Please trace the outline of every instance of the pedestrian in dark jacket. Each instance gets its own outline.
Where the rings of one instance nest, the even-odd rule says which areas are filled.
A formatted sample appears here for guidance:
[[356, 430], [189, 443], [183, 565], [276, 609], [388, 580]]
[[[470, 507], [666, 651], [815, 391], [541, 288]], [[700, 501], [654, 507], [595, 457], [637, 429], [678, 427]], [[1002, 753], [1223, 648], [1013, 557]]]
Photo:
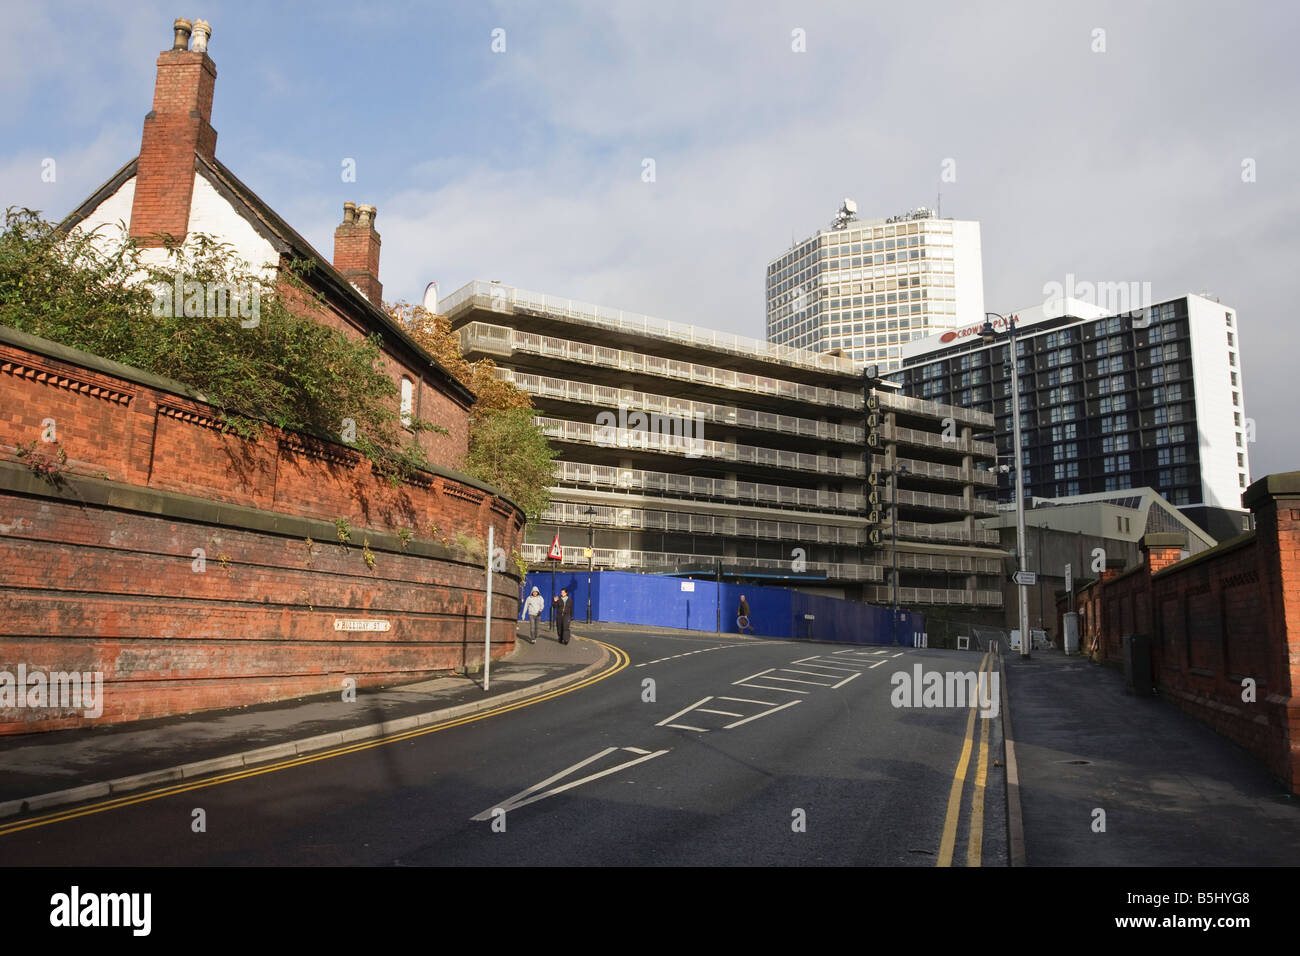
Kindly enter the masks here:
[[553, 614], [556, 625], [558, 639], [561, 644], [567, 645], [570, 640], [570, 627], [573, 616], [573, 603], [568, 594], [567, 589], [562, 588], [559, 597], [553, 599]]
[[737, 625], [740, 633], [744, 633], [747, 628], [751, 633], [755, 633], [755, 630], [750, 624], [749, 618], [750, 614], [750, 609], [746, 597], [742, 594], [740, 598], [737, 613]]

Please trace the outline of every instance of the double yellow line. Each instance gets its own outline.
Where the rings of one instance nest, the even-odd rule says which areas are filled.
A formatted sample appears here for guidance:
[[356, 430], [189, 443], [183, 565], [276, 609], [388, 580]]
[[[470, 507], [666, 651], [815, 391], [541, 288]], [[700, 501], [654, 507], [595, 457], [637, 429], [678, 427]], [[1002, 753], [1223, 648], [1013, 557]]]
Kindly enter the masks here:
[[[942, 867], [952, 867], [963, 792], [973, 747], [973, 733], [978, 707], [978, 689], [968, 717], [963, 746], [950, 791], [941, 843], [936, 865]], [[969, 838], [966, 857], [967, 867], [980, 867], [981, 861], [985, 789], [987, 780], [989, 719], [980, 719], [981, 728], [978, 759], [973, 783], [974, 787], [969, 824]], [[987, 651], [980, 663], [980, 672], [992, 672], [992, 655]]]
[[613, 675], [628, 666], [629, 656], [621, 649], [601, 641], [594, 641], [612, 654], [612, 662], [601, 671], [572, 685], [476, 713], [455, 718], [414, 730], [400, 732], [377, 739], [342, 746], [253, 768], [225, 773], [198, 781], [166, 786], [155, 790], [114, 798], [64, 811], [56, 811], [44, 816], [0, 825], [0, 836], [196, 790], [215, 786], [370, 749], [467, 724], [553, 699], [581, 689]]

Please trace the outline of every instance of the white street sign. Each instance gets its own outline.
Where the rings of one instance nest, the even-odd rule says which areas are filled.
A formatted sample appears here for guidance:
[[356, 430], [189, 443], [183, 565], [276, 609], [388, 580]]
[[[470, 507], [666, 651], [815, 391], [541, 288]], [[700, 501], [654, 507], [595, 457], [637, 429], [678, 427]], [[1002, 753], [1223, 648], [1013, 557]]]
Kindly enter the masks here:
[[1017, 571], [1013, 576], [1013, 580], [1018, 585], [1031, 586], [1036, 584], [1036, 573], [1027, 571]]

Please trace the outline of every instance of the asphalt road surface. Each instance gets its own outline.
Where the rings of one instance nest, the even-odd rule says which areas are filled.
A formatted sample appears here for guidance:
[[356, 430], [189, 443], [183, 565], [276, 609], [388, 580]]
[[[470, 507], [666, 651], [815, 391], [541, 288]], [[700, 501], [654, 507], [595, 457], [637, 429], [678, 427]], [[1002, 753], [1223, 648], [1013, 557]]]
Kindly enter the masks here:
[[568, 693], [493, 716], [279, 767], [253, 769], [214, 786], [199, 781], [169, 795], [133, 794], [110, 810], [87, 804], [77, 816], [23, 829], [0, 828], [0, 865], [277, 865], [423, 866], [462, 865], [1007, 865], [1002, 719], [982, 719], [971, 706], [893, 706], [891, 681], [896, 673], [976, 671], [985, 660], [977, 653], [630, 632], [605, 639], [617, 652], [607, 677]]

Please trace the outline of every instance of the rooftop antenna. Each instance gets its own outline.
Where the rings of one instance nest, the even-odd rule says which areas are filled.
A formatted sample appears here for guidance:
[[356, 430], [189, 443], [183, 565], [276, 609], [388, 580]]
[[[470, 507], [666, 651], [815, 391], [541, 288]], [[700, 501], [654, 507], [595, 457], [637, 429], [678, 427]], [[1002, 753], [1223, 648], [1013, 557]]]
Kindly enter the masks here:
[[936, 217], [942, 219], [941, 200], [941, 190], [937, 194]]
[[832, 230], [840, 230], [845, 228], [849, 222], [857, 221], [857, 205], [855, 201], [850, 198], [846, 197], [831, 224]]

